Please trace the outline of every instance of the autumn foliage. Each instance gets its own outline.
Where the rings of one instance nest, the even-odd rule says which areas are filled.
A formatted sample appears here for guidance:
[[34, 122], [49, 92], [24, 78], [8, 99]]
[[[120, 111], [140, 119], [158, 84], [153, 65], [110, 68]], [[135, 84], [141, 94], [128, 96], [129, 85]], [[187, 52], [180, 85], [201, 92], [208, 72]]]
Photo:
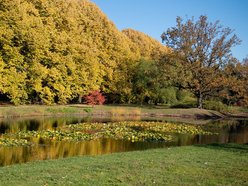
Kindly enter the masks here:
[[228, 79], [223, 73], [223, 67], [227, 66], [233, 59], [231, 52], [231, 48], [241, 43], [240, 40], [235, 34], [233, 36], [231, 28], [223, 28], [217, 20], [215, 23], [209, 22], [207, 16], [200, 16], [196, 22], [193, 18], [185, 21], [180, 17], [177, 18], [177, 23], [176, 27], [169, 28], [167, 31], [162, 34], [161, 39], [170, 47], [174, 50], [176, 56], [171, 56], [172, 60], [171, 68], [176, 67], [173, 79], [177, 80], [176, 84], [181, 88], [186, 89], [192, 92], [198, 100], [198, 108], [202, 108], [203, 104], [203, 101], [210, 97], [218, 96], [218, 93], [225, 88], [228, 83]]
[[92, 91], [89, 95], [85, 96], [85, 100], [88, 105], [102, 105], [105, 101], [105, 97], [98, 91]]
[[198, 20], [190, 19], [184, 20], [178, 16], [176, 26], [169, 29], [162, 34], [162, 39], [167, 44], [163, 46], [160, 42], [141, 32], [131, 29], [119, 30], [95, 4], [88, 0], [59, 0], [55, 1], [45, 0], [0, 0], [0, 102], [10, 102], [16, 105], [23, 104], [44, 104], [48, 105], [55, 104], [81, 103], [82, 98], [90, 105], [103, 104], [105, 100], [104, 96], [98, 91], [91, 90], [100, 90], [106, 96], [108, 103], [139, 104], [172, 104], [181, 100], [176, 96], [186, 92], [198, 99], [198, 107], [202, 108], [204, 101], [215, 99], [229, 105], [248, 105], [247, 70], [247, 59], [243, 64], [238, 61], [234, 63], [231, 48], [240, 43], [239, 39], [233, 34], [231, 29], [222, 27], [218, 21], [211, 23], [206, 16], [200, 16]]

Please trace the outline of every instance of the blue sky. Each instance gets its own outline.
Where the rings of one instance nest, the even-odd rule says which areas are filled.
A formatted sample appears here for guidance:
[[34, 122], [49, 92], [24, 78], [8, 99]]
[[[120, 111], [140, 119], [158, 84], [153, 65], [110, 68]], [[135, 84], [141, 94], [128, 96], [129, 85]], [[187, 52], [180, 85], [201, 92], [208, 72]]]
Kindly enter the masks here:
[[225, 27], [229, 27], [234, 30], [234, 32], [242, 41], [241, 45], [234, 47], [232, 51], [234, 56], [241, 60], [247, 56], [248, 58], [248, 0], [90, 0], [93, 2], [102, 10], [117, 27], [119, 29], [130, 28], [141, 31], [160, 41], [160, 35], [169, 28], [176, 25], [176, 17], [180, 16], [184, 18], [191, 18], [193, 15], [196, 19], [201, 15], [207, 15], [210, 21], [220, 20], [220, 24]]

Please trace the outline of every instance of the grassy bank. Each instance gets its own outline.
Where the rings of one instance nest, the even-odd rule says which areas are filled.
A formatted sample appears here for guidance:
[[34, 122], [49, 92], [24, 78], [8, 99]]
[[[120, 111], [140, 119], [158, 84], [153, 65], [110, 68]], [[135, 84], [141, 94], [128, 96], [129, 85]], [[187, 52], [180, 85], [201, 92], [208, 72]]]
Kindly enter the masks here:
[[171, 185], [248, 185], [248, 145], [230, 145], [212, 145], [200, 146], [180, 147], [123, 153], [98, 156], [89, 156], [55, 160], [36, 162], [0, 168], [0, 185], [90, 185], [108, 185], [112, 184], [117, 185], [162, 185], [166, 184]]
[[15, 106], [11, 106], [7, 105], [9, 106], [1, 106], [0, 109], [0, 116], [1, 118], [14, 117], [21, 117], [40, 116], [45, 116], [60, 115], [79, 114], [84, 114], [86, 113], [83, 107], [78, 108], [76, 107], [58, 105], [59, 106], [49, 106], [33, 105]]
[[142, 106], [144, 107], [136, 106], [121, 106], [107, 105], [93, 106], [95, 107], [84, 105], [63, 105], [51, 106], [29, 105], [24, 106], [0, 106], [0, 118], [15, 117], [43, 116], [64, 115], [84, 115], [121, 116], [154, 116], [161, 117], [165, 116], [170, 117], [196, 118], [218, 118], [226, 116], [216, 111], [212, 111], [208, 110], [192, 108], [188, 109], [170, 109], [163, 107], [154, 107]]

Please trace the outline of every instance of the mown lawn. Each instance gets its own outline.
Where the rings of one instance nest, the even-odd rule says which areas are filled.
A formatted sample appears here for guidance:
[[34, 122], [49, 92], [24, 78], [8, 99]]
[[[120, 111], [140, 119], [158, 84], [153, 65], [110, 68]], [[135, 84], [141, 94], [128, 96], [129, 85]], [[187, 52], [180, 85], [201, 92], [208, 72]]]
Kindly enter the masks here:
[[236, 145], [230, 144], [228, 145], [211, 145], [199, 146], [179, 147], [122, 153], [97, 156], [87, 156], [47, 161], [33, 162], [25, 164], [8, 166], [0, 168], [0, 185], [166, 185], [248, 185], [248, 145]]

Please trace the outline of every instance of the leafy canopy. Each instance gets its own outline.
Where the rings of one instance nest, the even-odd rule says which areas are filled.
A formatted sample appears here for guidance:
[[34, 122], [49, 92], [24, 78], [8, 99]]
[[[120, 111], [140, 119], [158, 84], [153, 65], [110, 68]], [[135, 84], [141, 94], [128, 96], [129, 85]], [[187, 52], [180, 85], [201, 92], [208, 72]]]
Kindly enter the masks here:
[[231, 48], [241, 42], [236, 35], [232, 35], [232, 30], [229, 28], [224, 28], [219, 24], [219, 20], [213, 23], [208, 21], [207, 16], [200, 16], [196, 22], [193, 18], [185, 21], [180, 17], [176, 18], [177, 26], [170, 28], [161, 35], [162, 39], [167, 45], [173, 49], [174, 53], [169, 60], [174, 68], [173, 78], [175, 79], [176, 85], [189, 90], [198, 98], [198, 107], [202, 109], [202, 101], [208, 96], [213, 96], [224, 88], [227, 82], [227, 77], [223, 73], [223, 69], [229, 62], [232, 59]]

